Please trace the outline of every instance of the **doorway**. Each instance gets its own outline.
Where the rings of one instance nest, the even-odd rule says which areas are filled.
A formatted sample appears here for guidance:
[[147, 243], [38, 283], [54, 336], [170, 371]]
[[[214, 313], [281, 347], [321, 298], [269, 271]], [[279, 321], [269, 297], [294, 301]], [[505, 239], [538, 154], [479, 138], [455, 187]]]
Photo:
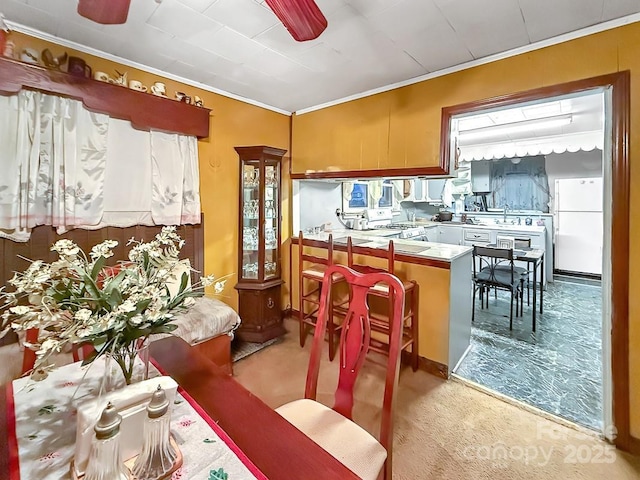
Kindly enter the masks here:
[[[599, 322], [601, 353], [598, 363], [602, 376], [601, 390], [602, 394], [600, 425], [588, 425], [604, 433], [610, 431], [609, 427], [614, 424], [619, 433], [615, 439], [617, 446], [628, 449], [629, 433], [628, 348], [626, 344], [628, 337], [627, 299], [628, 291], [628, 255], [629, 243], [627, 222], [629, 209], [629, 182], [627, 157], [629, 109], [628, 104], [629, 72], [614, 74], [570, 83], [443, 109], [443, 125], [450, 125], [454, 115], [466, 114], [540, 101], [554, 96], [577, 95], [599, 91], [603, 93], [606, 115], [603, 150], [605, 206], [603, 228], [604, 232], [603, 255], [604, 259], [601, 285], [575, 282], [571, 279], [559, 278], [558, 287], [564, 282], [563, 287], [587, 291], [587, 297], [593, 299], [595, 290], [602, 309], [601, 322]], [[448, 153], [443, 152], [446, 161], [452, 159], [457, 162], [459, 152], [456, 140], [443, 134], [443, 145], [451, 147]], [[548, 286], [544, 302], [553, 302], [548, 298], [556, 294]], [[535, 341], [544, 334], [528, 332]], [[545, 316], [550, 316], [547, 304], [541, 322], [545, 322]], [[514, 341], [513, 337], [505, 335], [504, 340]], [[568, 418], [581, 424], [586, 422]], [[575, 351], [572, 357], [580, 357]], [[463, 361], [457, 371], [463, 369]], [[577, 298], [574, 291], [571, 298]], [[517, 383], [519, 379], [515, 377], [513, 381]], [[618, 352], [618, 346], [624, 349]], [[517, 365], [512, 365], [517, 372]], [[559, 412], [550, 411], [553, 415]], [[594, 309], [590, 309], [592, 316]]]

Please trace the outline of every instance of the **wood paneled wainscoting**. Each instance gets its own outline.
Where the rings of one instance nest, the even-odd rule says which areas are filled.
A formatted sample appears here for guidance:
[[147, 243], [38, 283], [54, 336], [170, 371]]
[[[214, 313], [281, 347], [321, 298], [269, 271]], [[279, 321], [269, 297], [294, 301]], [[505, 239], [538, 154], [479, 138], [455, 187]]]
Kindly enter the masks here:
[[[95, 230], [74, 229], [62, 235], [58, 235], [54, 227], [43, 225], [32, 229], [30, 240], [26, 242], [17, 242], [4, 238], [0, 238], [0, 286], [5, 285], [13, 276], [15, 271], [24, 271], [28, 266], [31, 260], [42, 260], [46, 262], [56, 261], [59, 255], [51, 250], [52, 244], [61, 239], [68, 239], [73, 241], [86, 252], [90, 251], [91, 247], [107, 239], [118, 241], [118, 246], [113, 249], [114, 256], [107, 259], [107, 265], [115, 265], [118, 261], [127, 259], [127, 253], [131, 247], [127, 247], [127, 243], [133, 236], [136, 240], [147, 241], [152, 240], [155, 235], [161, 231], [162, 226], [144, 226], [138, 225], [126, 228], [108, 227]], [[204, 223], [193, 225], [183, 225], [177, 227], [177, 233], [186, 241], [181, 253], [181, 257], [189, 259], [192, 267], [199, 272], [203, 272], [204, 266]], [[0, 345], [17, 341], [14, 334], [9, 334], [0, 340]], [[192, 277], [192, 282], [199, 280]]]

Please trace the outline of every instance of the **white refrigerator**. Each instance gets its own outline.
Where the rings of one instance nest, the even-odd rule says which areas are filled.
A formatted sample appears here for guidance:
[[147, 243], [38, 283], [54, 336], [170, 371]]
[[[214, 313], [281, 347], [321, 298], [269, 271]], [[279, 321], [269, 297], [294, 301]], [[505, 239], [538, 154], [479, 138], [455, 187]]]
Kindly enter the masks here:
[[555, 179], [554, 217], [555, 231], [555, 269], [570, 272], [602, 275], [603, 221], [603, 183], [602, 178], [580, 178], [576, 179]]

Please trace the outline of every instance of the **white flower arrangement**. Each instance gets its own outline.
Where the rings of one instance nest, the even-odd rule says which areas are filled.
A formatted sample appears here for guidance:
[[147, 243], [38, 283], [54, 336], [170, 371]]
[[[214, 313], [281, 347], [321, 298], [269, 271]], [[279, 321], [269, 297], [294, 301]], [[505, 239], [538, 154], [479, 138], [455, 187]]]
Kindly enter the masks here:
[[10, 330], [23, 331], [34, 328], [39, 329], [39, 343], [24, 345], [37, 350], [34, 371], [45, 368], [51, 355], [61, 351], [68, 344], [92, 344], [95, 352], [84, 361], [88, 363], [102, 355], [111, 355], [121, 367], [128, 384], [132, 373], [135, 345], [152, 334], [169, 333], [178, 327], [170, 322], [175, 319], [174, 311], [188, 307], [195, 300], [191, 297], [201, 296], [205, 287], [213, 285], [216, 293], [223, 292], [225, 280], [217, 280], [212, 276], [202, 276], [199, 282], [189, 288], [188, 273], [183, 271], [177, 293], [172, 295], [166, 283], [177, 280], [179, 253], [185, 242], [178, 236], [174, 227], [165, 227], [152, 241], [142, 242], [132, 238], [127, 245], [133, 245], [128, 255], [129, 262], [121, 262], [115, 267], [106, 267], [106, 259], [113, 256], [113, 249], [118, 245], [117, 241], [107, 240], [93, 247], [88, 255], [71, 240], [59, 240], [50, 248], [59, 254], [59, 259], [49, 264], [40, 260], [32, 261], [24, 272], [17, 272], [9, 283], [16, 291], [6, 291], [6, 287], [0, 288], [0, 303], [1, 319], [0, 338]]

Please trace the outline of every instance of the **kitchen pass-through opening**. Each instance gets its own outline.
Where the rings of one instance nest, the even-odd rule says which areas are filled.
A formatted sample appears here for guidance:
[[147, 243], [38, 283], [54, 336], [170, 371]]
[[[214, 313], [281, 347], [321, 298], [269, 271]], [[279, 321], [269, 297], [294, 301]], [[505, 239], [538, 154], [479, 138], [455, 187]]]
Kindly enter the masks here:
[[[475, 313], [469, 350], [453, 371], [458, 378], [603, 434], [611, 423], [611, 391], [610, 340], [606, 333], [610, 328], [608, 297], [610, 293], [610, 200], [611, 149], [606, 133], [612, 124], [608, 90], [600, 89], [571, 95], [465, 115], [453, 124], [452, 135], [459, 134], [461, 153], [467, 161], [511, 162], [510, 171], [525, 173], [504, 176], [505, 181], [523, 183], [521, 176], [531, 174], [517, 167], [533, 157], [540, 159], [544, 175], [538, 170], [529, 183], [533, 190], [543, 177], [546, 184], [540, 188], [548, 194], [548, 208], [540, 208], [539, 217], [551, 219], [553, 247], [545, 252], [544, 262], [553, 262], [555, 275], [545, 280], [543, 300], [538, 293], [537, 305], [531, 305], [531, 276], [523, 285], [523, 316], [514, 316], [512, 330], [509, 323], [511, 294], [508, 290], [490, 289], [481, 303], [478, 291], [475, 296]], [[532, 330], [532, 308], [537, 308], [536, 331]], [[556, 123], [544, 130], [545, 115]], [[494, 195], [491, 203], [508, 203]], [[471, 134], [465, 138], [462, 130], [470, 126]], [[516, 264], [531, 270], [534, 264]], [[500, 123], [491, 128], [487, 122]], [[561, 116], [564, 124], [558, 125]]]

